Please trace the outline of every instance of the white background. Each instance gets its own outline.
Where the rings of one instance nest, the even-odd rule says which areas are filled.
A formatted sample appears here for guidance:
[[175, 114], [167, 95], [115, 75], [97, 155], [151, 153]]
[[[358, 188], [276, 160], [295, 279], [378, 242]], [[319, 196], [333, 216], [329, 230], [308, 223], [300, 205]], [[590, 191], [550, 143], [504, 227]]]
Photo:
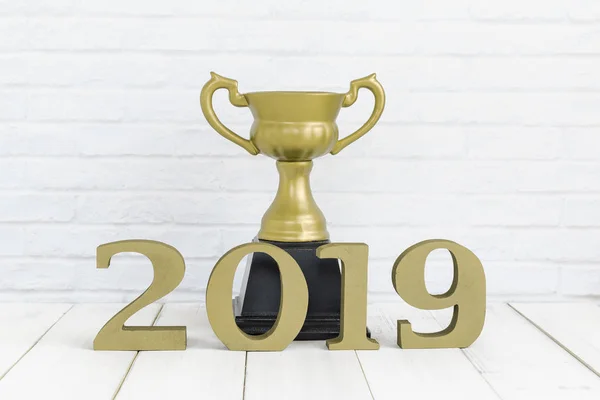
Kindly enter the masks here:
[[[252, 157], [211, 130], [201, 113], [197, 97], [211, 70], [240, 81], [240, 92], [283, 89], [347, 91], [350, 80], [376, 72], [387, 93], [387, 105], [380, 122], [369, 134], [338, 155], [317, 159], [313, 173], [313, 191], [329, 222], [332, 241], [361, 241], [370, 244], [370, 299], [394, 295], [390, 275], [394, 259], [409, 245], [428, 238], [451, 238], [475, 252], [484, 263], [491, 298], [553, 300], [600, 294], [600, 3], [596, 0], [371, 0], [300, 1], [82, 0], [0, 0], [0, 300], [114, 301], [133, 298], [150, 283], [152, 267], [140, 257], [117, 257], [109, 270], [95, 270], [95, 247], [117, 239], [144, 238], [164, 241], [178, 248], [187, 260], [187, 277], [169, 299], [200, 301], [212, 266], [231, 247], [252, 240], [276, 189], [275, 162], [263, 156]], [[373, 96], [361, 90], [357, 104], [342, 111], [338, 121], [342, 135], [350, 132], [368, 118]], [[225, 92], [215, 95], [217, 113], [235, 130], [246, 136], [251, 122], [249, 110], [229, 106]], [[433, 255], [426, 279], [433, 293], [447, 289], [451, 274], [448, 256]]]

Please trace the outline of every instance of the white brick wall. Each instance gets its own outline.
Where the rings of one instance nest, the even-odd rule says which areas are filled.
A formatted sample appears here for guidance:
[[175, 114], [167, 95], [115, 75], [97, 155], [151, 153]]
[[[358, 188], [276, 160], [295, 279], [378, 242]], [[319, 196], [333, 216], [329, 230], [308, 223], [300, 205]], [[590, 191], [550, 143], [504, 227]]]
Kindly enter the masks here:
[[[130, 299], [150, 283], [152, 269], [141, 256], [118, 256], [108, 271], [95, 270], [95, 247], [103, 242], [134, 237], [162, 240], [180, 249], [188, 264], [186, 278], [170, 299], [200, 301], [212, 265], [229, 248], [252, 239], [276, 189], [274, 161], [249, 155], [213, 132], [202, 117], [197, 97], [211, 70], [240, 81], [240, 91], [291, 89], [347, 91], [349, 81], [376, 71], [388, 95], [387, 107], [380, 122], [372, 132], [337, 156], [317, 159], [313, 177], [314, 194], [329, 220], [333, 241], [364, 241], [370, 245], [370, 288], [374, 297], [393, 294], [389, 272], [397, 255], [409, 245], [427, 238], [449, 238], [471, 248], [484, 262], [491, 297], [550, 299], [600, 295], [600, 3], [596, 0], [347, 0], [319, 1], [307, 0], [203, 1], [181, 0], [26, 1], [0, 0], [0, 300], [30, 299], [100, 301]], [[225, 92], [215, 95], [217, 112], [237, 131], [247, 133], [251, 118], [247, 109], [237, 109], [227, 104]], [[367, 119], [373, 100], [363, 91], [356, 105], [341, 112], [338, 125], [347, 133]], [[447, 289], [451, 274], [447, 254], [434, 255], [426, 277], [433, 293]]]

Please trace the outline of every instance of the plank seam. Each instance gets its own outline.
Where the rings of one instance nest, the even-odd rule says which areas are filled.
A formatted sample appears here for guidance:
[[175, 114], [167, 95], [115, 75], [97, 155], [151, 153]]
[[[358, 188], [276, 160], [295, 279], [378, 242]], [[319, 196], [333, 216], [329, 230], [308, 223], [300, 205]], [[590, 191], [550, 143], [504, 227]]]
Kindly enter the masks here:
[[480, 370], [467, 353], [464, 349], [459, 349], [461, 353], [469, 362], [481, 377], [490, 389], [497, 397], [500, 400], [504, 399], [503, 398], [495, 389], [491, 382], [489, 381], [488, 380], [482, 370]]
[[366, 376], [365, 372], [363, 367], [359, 356], [357, 351], [355, 349], [354, 352], [357, 359], [362, 373], [368, 388], [370, 394], [372, 399], [375, 400], [375, 398], [374, 396], [367, 377]]
[[248, 353], [246, 350], [245, 354], [245, 358], [244, 373], [243, 387], [242, 400], [245, 400], [246, 390], [246, 385], [247, 369]]
[[[490, 389], [496, 396], [499, 400], [503, 399], [501, 395], [497, 392], [492, 384], [488, 380], [483, 372], [472, 359], [469, 355], [466, 350], [462, 348], [458, 348], [461, 354], [467, 359], [470, 364], [474, 369], [481, 377]], [[445, 328], [436, 317], [434, 313], [428, 310], [429, 313], [440, 328], [444, 329]]]
[[69, 308], [58, 317], [43, 333], [17, 360], [7, 369], [5, 373], [0, 376], [0, 380], [2, 380], [21, 360], [35, 347], [52, 328], [74, 307], [73, 303]]
[[[112, 400], [116, 399], [125, 382], [135, 363], [137, 359], [140, 352], [141, 351], [136, 351], [136, 353], [133, 358], [128, 367], [115, 392], [112, 398]], [[164, 304], [160, 304], [160, 308], [150, 326], [153, 326], [157, 321], [164, 307]]]
[[567, 347], [545, 330], [539, 325], [529, 318], [523, 313], [513, 306], [512, 304], [508, 303], [508, 306], [515, 312], [523, 318], [541, 332], [556, 344], [569, 354], [589, 370], [597, 376], [600, 377], [600, 371], [596, 371], [594, 368], [573, 352]]

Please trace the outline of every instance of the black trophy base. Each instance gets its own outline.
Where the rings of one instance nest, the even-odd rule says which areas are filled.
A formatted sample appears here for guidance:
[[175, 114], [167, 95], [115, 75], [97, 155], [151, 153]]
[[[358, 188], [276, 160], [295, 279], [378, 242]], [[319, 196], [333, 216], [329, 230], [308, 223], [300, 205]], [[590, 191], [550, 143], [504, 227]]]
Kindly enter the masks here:
[[[312, 318], [306, 320], [300, 332], [295, 340], [299, 341], [320, 340], [330, 339], [339, 336], [340, 328], [340, 322], [339, 318], [335, 319], [320, 318]], [[249, 316], [236, 316], [236, 322], [239, 328], [247, 334], [252, 335], [260, 335], [265, 333], [273, 326], [276, 318], [271, 317]], [[371, 338], [371, 333], [367, 326], [366, 333], [368, 338]]]
[[[306, 320], [300, 332], [294, 340], [322, 340], [334, 338], [339, 336], [340, 326], [340, 322], [339, 318], [312, 318]], [[276, 318], [271, 317], [249, 316], [237, 316], [236, 321], [239, 328], [247, 334], [252, 335], [260, 335], [265, 333], [273, 326]]]
[[[295, 340], [324, 340], [339, 336], [340, 326], [341, 278], [339, 262], [335, 259], [321, 259], [316, 256], [316, 249], [329, 241], [295, 243], [264, 241], [260, 241], [275, 245], [281, 248], [293, 257], [300, 267], [306, 280], [309, 292], [309, 301], [306, 319], [302, 328]], [[269, 256], [263, 253], [254, 253], [249, 261], [240, 296], [236, 302], [236, 321], [240, 329], [249, 335], [259, 335], [268, 331], [273, 325], [278, 315], [281, 295], [281, 287], [279, 271], [276, 262]]]

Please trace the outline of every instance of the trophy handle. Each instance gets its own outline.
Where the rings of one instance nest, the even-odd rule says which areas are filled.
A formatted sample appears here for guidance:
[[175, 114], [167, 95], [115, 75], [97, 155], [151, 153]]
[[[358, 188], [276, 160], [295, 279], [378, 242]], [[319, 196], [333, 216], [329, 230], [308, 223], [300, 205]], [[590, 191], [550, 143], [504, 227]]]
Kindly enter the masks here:
[[357, 98], [359, 88], [365, 88], [369, 90], [373, 93], [375, 100], [374, 108], [370, 117], [366, 123], [356, 131], [342, 139], [338, 140], [330, 153], [334, 155], [338, 153], [347, 146], [355, 141], [372, 129], [379, 119], [383, 111], [385, 103], [385, 93], [381, 84], [377, 81], [375, 72], [370, 75], [359, 79], [353, 80], [350, 84], [350, 89], [343, 99], [342, 107], [348, 107], [354, 104]]
[[204, 86], [201, 91], [200, 98], [200, 103], [202, 111], [206, 119], [212, 128], [225, 138], [240, 146], [253, 155], [259, 154], [259, 150], [255, 146], [250, 140], [245, 139], [232, 131], [223, 124], [216, 115], [212, 104], [212, 100], [214, 92], [219, 89], [227, 89], [229, 93], [229, 99], [231, 104], [237, 107], [247, 107], [248, 105], [246, 98], [238, 92], [238, 85], [237, 81], [223, 77], [211, 71], [211, 78]]

